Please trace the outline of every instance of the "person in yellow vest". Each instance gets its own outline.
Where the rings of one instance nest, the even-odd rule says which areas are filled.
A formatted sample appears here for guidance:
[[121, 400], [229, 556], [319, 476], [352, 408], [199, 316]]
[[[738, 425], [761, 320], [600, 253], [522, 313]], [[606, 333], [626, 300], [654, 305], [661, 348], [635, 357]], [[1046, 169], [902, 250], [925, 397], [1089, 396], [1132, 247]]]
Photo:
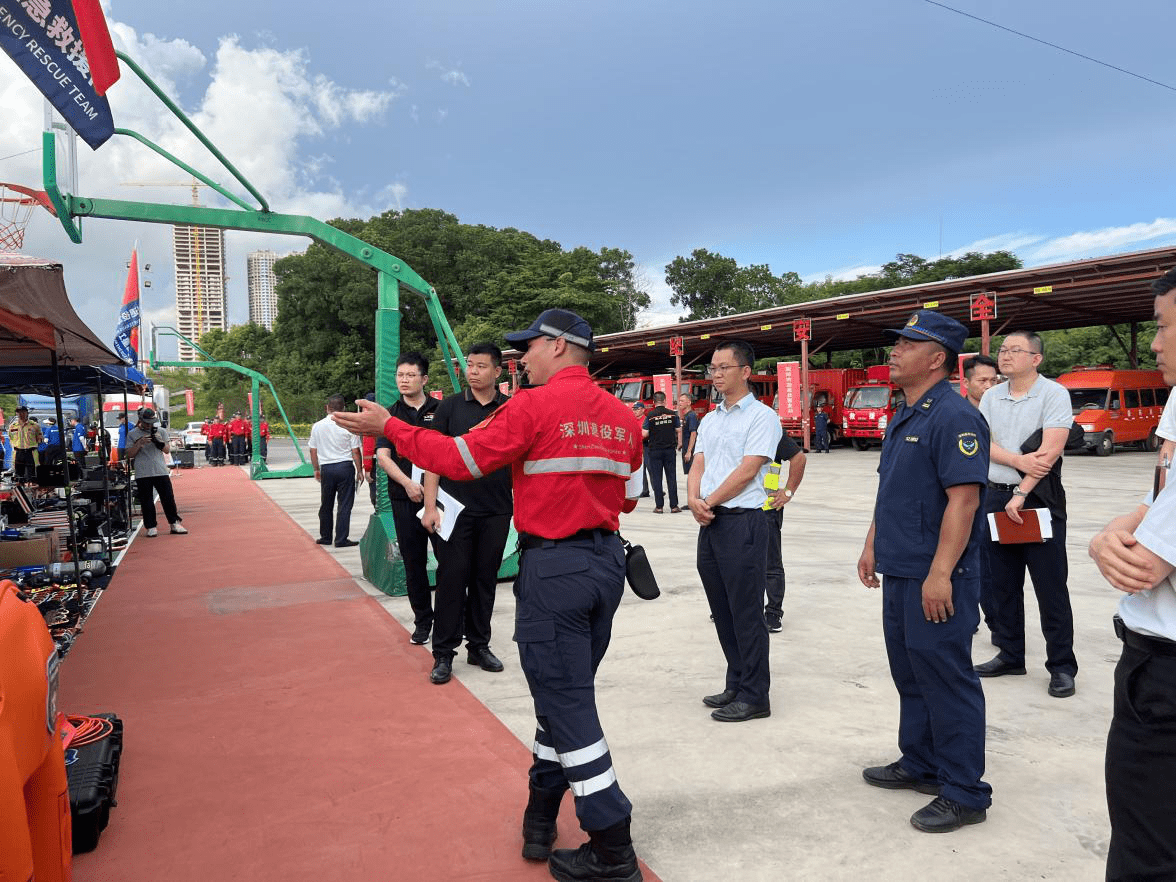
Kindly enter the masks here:
[[38, 446], [43, 440], [43, 434], [39, 424], [29, 419], [28, 407], [21, 406], [16, 409], [17, 416], [9, 426], [9, 434], [14, 453], [15, 481], [33, 482], [36, 480], [37, 450]]

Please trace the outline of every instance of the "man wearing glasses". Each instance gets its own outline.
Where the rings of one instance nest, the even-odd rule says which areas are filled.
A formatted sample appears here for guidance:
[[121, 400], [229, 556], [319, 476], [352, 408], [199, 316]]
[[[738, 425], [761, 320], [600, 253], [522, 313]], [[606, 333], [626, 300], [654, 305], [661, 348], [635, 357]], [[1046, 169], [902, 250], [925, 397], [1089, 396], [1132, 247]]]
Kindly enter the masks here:
[[716, 721], [739, 722], [770, 716], [768, 630], [761, 610], [766, 588], [766, 563], [769, 552], [769, 530], [775, 528], [764, 505], [768, 498], [763, 481], [782, 434], [779, 419], [772, 409], [758, 401], [748, 386], [755, 354], [747, 342], [731, 340], [720, 343], [713, 354], [708, 373], [723, 401], [700, 422], [687, 489], [688, 504], [700, 528], [697, 547], [697, 565], [727, 665], [724, 691], [702, 698]]
[[[400, 553], [405, 566], [406, 591], [414, 616], [414, 630], [411, 636], [412, 644], [423, 645], [428, 643], [433, 626], [434, 614], [427, 572], [429, 534], [416, 514], [423, 508], [424, 492], [422, 485], [412, 479], [413, 465], [406, 456], [400, 455], [391, 441], [381, 435], [376, 442], [376, 463], [388, 477], [388, 494]], [[390, 408], [391, 414], [410, 425], [432, 428], [440, 401], [425, 394], [424, 389], [428, 379], [428, 361], [418, 352], [405, 352], [398, 358], [396, 370], [396, 383], [400, 397]]]
[[[1069, 394], [1063, 386], [1037, 373], [1043, 357], [1042, 338], [1028, 330], [1009, 334], [998, 352], [999, 371], [1009, 379], [984, 393], [979, 410], [989, 423], [992, 438], [986, 513], [1006, 512], [1015, 523], [1022, 523], [1021, 509], [1049, 509], [1053, 536], [1040, 543], [990, 544], [983, 600], [994, 625], [993, 642], [1000, 650], [996, 657], [975, 667], [981, 678], [1025, 674], [1024, 576], [1028, 568], [1038, 602], [1047, 651], [1046, 668], [1050, 672], [1049, 695], [1060, 698], [1074, 695], [1077, 664], [1073, 649], [1073, 618], [1067, 586], [1066, 512], [1060, 477], [1050, 482], [1058, 491], [1044, 499], [1038, 486], [1062, 454], [1073, 419]], [[1026, 443], [1039, 432], [1040, 444]]]

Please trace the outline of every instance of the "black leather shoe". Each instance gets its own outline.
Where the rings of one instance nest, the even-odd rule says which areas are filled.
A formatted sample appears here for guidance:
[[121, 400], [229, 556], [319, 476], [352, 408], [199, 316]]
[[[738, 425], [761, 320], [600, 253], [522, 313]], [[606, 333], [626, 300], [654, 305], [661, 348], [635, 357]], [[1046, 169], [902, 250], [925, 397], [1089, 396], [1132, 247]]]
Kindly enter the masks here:
[[434, 666], [430, 674], [430, 681], [437, 686], [446, 683], [451, 679], [452, 671], [451, 659], [447, 657], [436, 658]]
[[501, 672], [505, 669], [502, 663], [488, 648], [478, 649], [469, 649], [467, 657], [467, 663], [471, 665], [476, 665], [489, 672]]
[[328, 545], [332, 544], [332, 540], [329, 538], [324, 538], [320, 537], [320, 538], [316, 540], [316, 544], [323, 545]]
[[938, 795], [940, 791], [940, 786], [937, 781], [919, 778], [905, 771], [898, 761], [885, 766], [865, 768], [862, 773], [864, 780], [873, 786], [888, 789], [910, 789], [930, 795]]
[[356, 546], [360, 543], [354, 540], [346, 539], [334, 543], [335, 547], [340, 548], [352, 547]]
[[1074, 677], [1068, 673], [1055, 672], [1051, 676], [1048, 692], [1050, 696], [1061, 698], [1073, 696], [1076, 690]]
[[426, 644], [429, 640], [431, 629], [431, 625], [427, 626], [417, 626], [414, 630], [410, 639], [413, 644], [420, 645]]
[[771, 713], [769, 705], [754, 706], [743, 701], [734, 701], [712, 712], [711, 717], [717, 721], [726, 722], [741, 722], [759, 718], [769, 717]]
[[722, 708], [734, 701], [738, 693], [734, 690], [726, 690], [720, 693], [703, 697], [702, 701], [704, 705], [713, 708]]
[[1023, 664], [1019, 665], [1003, 660], [999, 655], [988, 662], [973, 666], [975, 671], [980, 677], [995, 677], [1007, 675], [1026, 675], [1026, 670]]
[[913, 814], [910, 819], [912, 825], [923, 832], [942, 833], [954, 831], [963, 826], [980, 823], [986, 820], [986, 810], [968, 808], [941, 796]]

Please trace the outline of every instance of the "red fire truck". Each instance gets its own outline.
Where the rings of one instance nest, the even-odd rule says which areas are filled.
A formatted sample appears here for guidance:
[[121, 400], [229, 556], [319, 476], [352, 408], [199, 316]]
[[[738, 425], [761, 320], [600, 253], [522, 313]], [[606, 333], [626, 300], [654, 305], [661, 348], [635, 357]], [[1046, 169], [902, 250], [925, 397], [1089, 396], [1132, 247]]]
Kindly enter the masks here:
[[[612, 390], [617, 398], [630, 405], [639, 400], [645, 403], [647, 409], [653, 406], [653, 395], [655, 391], [664, 391], [667, 396], [667, 408], [676, 409], [677, 393], [674, 389], [673, 374], [659, 374], [657, 375], [633, 375], [618, 377], [613, 383]], [[711, 395], [713, 385], [710, 380], [693, 375], [683, 375], [680, 390], [690, 395], [692, 401], [691, 408], [700, 419], [713, 407]], [[598, 383], [608, 382], [597, 379]]]
[[[810, 410], [810, 432], [815, 424], [815, 415], [818, 408], [823, 407], [829, 419], [828, 428], [831, 444], [841, 436], [844, 417], [843, 407], [847, 391], [854, 386], [862, 384], [867, 380], [867, 373], [864, 369], [848, 368], [838, 369], [828, 368], [826, 369], [810, 369], [808, 373], [810, 390], [809, 402]], [[802, 431], [802, 421], [798, 418], [782, 418], [781, 422], [784, 432], [791, 437], [800, 438]], [[778, 409], [774, 401], [773, 408]]]
[[851, 441], [858, 450], [866, 450], [873, 442], [881, 442], [885, 435], [886, 428], [903, 400], [903, 392], [898, 386], [890, 382], [888, 365], [880, 365], [867, 368], [865, 381], [852, 386], [845, 394], [841, 424], [843, 436]]

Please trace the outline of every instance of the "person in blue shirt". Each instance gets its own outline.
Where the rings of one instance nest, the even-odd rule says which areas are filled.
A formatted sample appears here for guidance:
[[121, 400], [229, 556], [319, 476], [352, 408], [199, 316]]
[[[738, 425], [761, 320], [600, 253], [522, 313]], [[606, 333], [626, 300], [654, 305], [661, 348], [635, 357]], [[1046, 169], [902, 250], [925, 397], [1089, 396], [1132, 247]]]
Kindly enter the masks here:
[[829, 418], [823, 405], [817, 408], [814, 420], [815, 438], [815, 453], [829, 453], [830, 449], [830, 445], [828, 429]]
[[41, 443], [38, 446], [38, 451], [44, 453], [55, 448], [59, 448], [61, 443], [60, 432], [54, 417], [49, 417], [45, 420], [42, 434], [43, 436]]
[[77, 463], [79, 468], [84, 467], [87, 447], [87, 432], [85, 424], [80, 421], [77, 417], [71, 417], [71, 450]]
[[867, 588], [877, 588], [882, 573], [884, 638], [892, 676], [900, 698], [899, 746], [902, 754], [897, 762], [862, 770], [867, 784], [888, 789], [910, 789], [937, 797], [909, 818], [913, 826], [925, 832], [947, 832], [986, 820], [992, 789], [984, 780], [985, 704], [979, 677], [972, 667], [971, 637], [979, 622], [980, 547], [985, 538], [983, 500], [987, 484], [990, 437], [986, 421], [947, 381], [969, 333], [955, 320], [929, 310], [918, 310], [903, 329], [887, 332], [899, 337], [889, 357], [891, 380], [903, 389], [906, 401], [888, 426], [878, 469], [880, 478], [874, 517], [858, 565], [858, 577]]
[[732, 340], [717, 344], [708, 371], [723, 401], [701, 420], [687, 486], [688, 506], [700, 526], [697, 544], [697, 569], [706, 595], [721, 648], [727, 664], [724, 691], [702, 698], [717, 722], [742, 722], [770, 716], [769, 632], [761, 610], [767, 586], [766, 565], [769, 555], [769, 531], [775, 527], [764, 505], [768, 498], [763, 482], [782, 434], [779, 418], [772, 409], [757, 400], [748, 383], [754, 366], [754, 350], [746, 341]]

